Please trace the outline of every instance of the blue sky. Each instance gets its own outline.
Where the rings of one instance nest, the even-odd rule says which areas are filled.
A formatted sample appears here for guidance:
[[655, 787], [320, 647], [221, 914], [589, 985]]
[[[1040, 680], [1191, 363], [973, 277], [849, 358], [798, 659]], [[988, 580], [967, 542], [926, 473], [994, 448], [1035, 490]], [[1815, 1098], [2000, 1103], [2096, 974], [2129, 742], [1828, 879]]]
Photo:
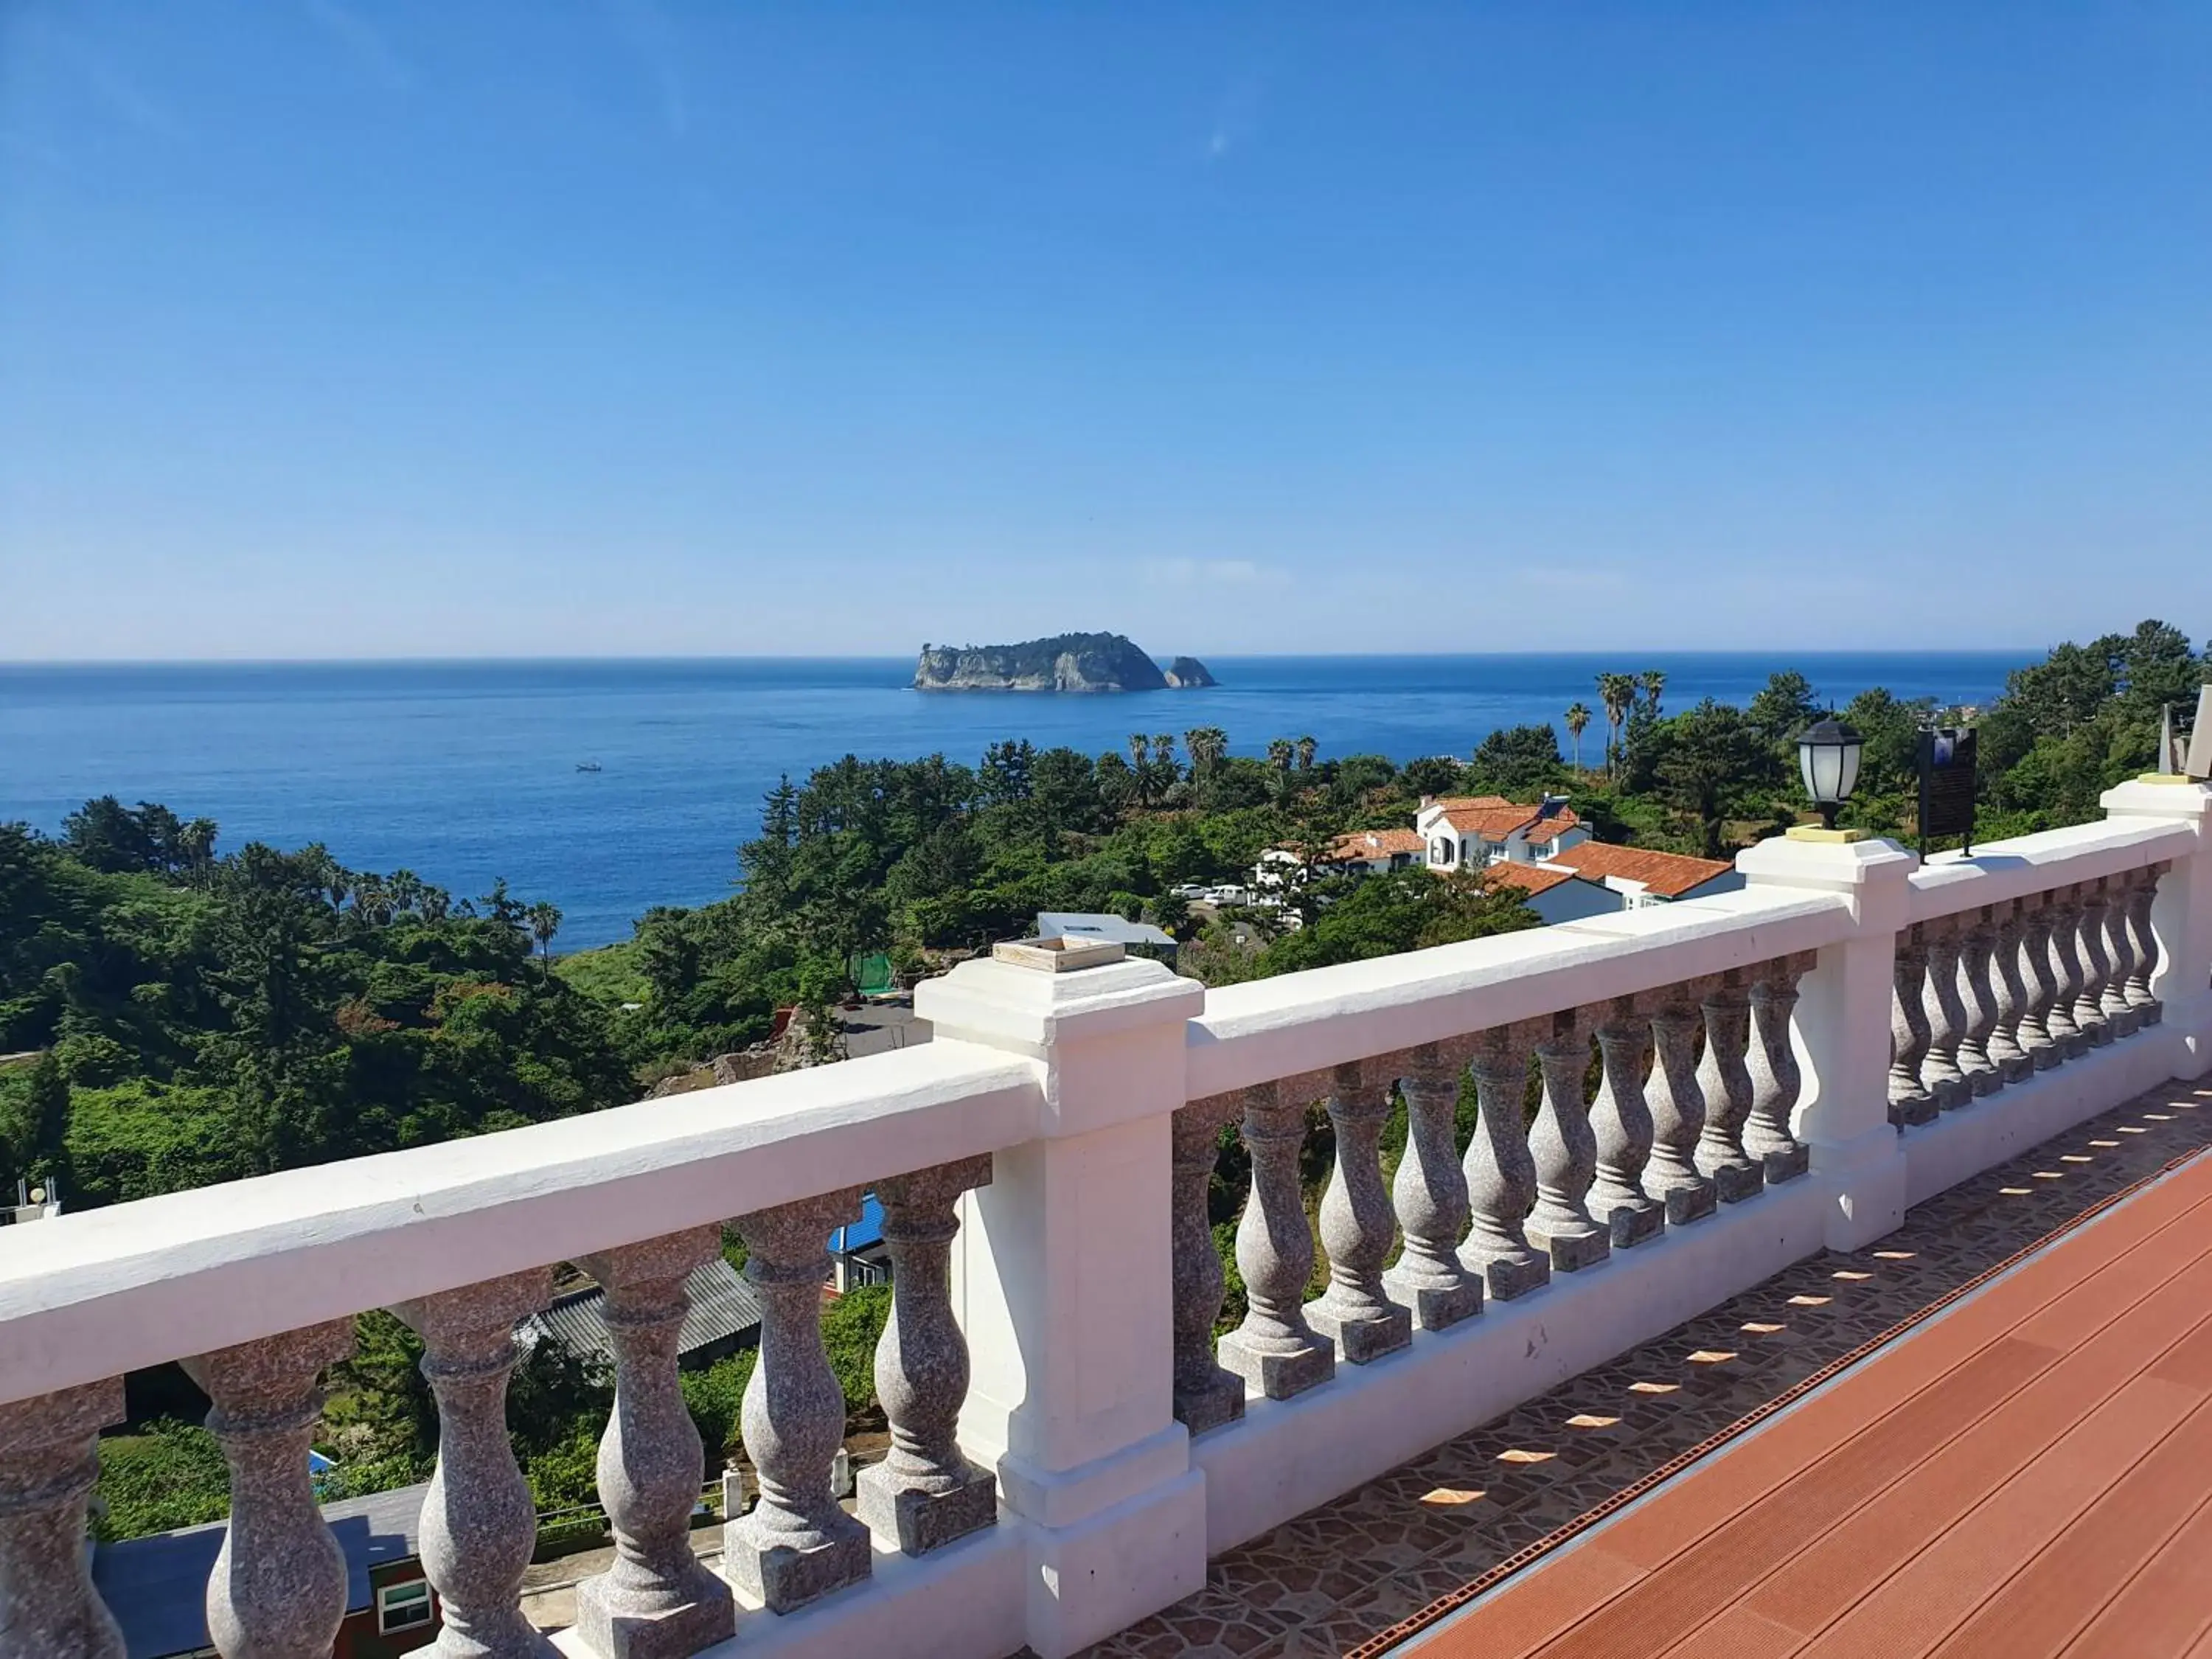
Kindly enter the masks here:
[[2198, 635], [2212, 622], [2212, 9], [2201, 5], [769, 5], [642, 0], [453, 6], [439, 0], [0, 0], [0, 658], [877, 652], [1098, 626], [1197, 651], [2030, 645], [2166, 614]]

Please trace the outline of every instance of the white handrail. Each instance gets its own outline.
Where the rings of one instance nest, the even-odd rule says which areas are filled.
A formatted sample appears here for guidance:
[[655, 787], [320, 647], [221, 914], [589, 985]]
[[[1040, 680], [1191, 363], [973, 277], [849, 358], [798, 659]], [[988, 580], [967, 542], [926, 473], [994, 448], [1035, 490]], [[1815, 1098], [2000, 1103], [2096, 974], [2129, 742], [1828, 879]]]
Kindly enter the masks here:
[[2191, 856], [2197, 846], [2194, 832], [2184, 826], [2138, 820], [2117, 819], [2045, 831], [1973, 847], [1971, 856], [1955, 851], [1934, 854], [1910, 876], [1909, 921], [1918, 922], [2046, 892], [2053, 887], [2119, 874], [2167, 860]]
[[0, 1235], [0, 1402], [18, 1400], [898, 1174], [1018, 1145], [1036, 1136], [1042, 1099], [1035, 1064], [964, 1043], [939, 1042], [837, 1065], [705, 1090], [548, 1123], [64, 1215]]
[[1843, 897], [1765, 890], [1736, 891], [1212, 990], [1188, 1030], [1187, 1089], [1194, 1099], [1435, 1042], [1822, 947], [1850, 934], [1854, 923]]

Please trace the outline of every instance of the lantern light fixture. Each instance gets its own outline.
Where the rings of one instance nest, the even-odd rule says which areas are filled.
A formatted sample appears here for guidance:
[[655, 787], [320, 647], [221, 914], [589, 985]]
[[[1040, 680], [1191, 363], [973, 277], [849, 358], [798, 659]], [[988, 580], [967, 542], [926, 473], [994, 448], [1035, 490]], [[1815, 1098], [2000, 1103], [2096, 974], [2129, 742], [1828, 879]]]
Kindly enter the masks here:
[[1807, 729], [1799, 738], [1798, 746], [1802, 776], [1808, 793], [1821, 816], [1824, 828], [1816, 833], [1819, 840], [1857, 839], [1860, 833], [1836, 830], [1838, 811], [1854, 793], [1859, 776], [1863, 744], [1862, 735], [1832, 713]]

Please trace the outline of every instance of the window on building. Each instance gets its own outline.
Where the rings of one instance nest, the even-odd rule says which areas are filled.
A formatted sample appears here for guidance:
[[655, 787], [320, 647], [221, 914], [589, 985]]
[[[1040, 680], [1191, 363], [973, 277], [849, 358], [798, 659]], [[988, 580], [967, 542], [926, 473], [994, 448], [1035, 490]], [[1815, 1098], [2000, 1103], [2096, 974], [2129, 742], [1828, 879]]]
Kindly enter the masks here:
[[424, 1579], [380, 1587], [377, 1601], [380, 1634], [428, 1626], [434, 1619], [430, 1586]]

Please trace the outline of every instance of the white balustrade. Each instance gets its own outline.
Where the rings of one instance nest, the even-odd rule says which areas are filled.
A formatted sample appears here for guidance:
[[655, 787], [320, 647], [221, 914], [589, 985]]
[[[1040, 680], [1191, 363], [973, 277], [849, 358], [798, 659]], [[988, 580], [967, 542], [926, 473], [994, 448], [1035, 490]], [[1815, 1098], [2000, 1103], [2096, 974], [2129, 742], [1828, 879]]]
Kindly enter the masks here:
[[[616, 1560], [583, 1586], [562, 1652], [647, 1659], [759, 1645], [782, 1655], [1068, 1655], [1202, 1585], [1206, 1559], [1829, 1246], [1857, 1249], [1922, 1197], [2159, 1083], [2212, 1066], [2212, 789], [2130, 783], [2107, 795], [2108, 820], [1918, 863], [1887, 843], [1767, 842], [1743, 857], [1744, 891], [1207, 992], [1148, 962], [1054, 973], [982, 960], [922, 988], [929, 1046], [500, 1134], [76, 1214], [8, 1231], [0, 1291], [0, 1659], [124, 1652], [82, 1549], [99, 1430], [121, 1419], [123, 1374], [183, 1357], [208, 1390], [234, 1488], [223, 1565], [208, 1594], [211, 1639], [225, 1655], [325, 1652], [340, 1578], [298, 1455], [356, 1314], [392, 1306], [422, 1334], [442, 1441], [422, 1533], [445, 1625], [436, 1652], [489, 1656], [551, 1653], [518, 1605], [536, 1521], [506, 1432], [515, 1320], [544, 1303], [552, 1261], [580, 1262], [605, 1286], [616, 1395], [598, 1467]], [[735, 1215], [766, 1319], [743, 1425], [762, 1499], [726, 1527], [726, 1584], [692, 1559], [687, 1528], [704, 1459], [681, 1400], [676, 1351], [687, 1277]], [[856, 1520], [831, 1495], [845, 1405], [821, 1342], [826, 1234], [871, 1188], [883, 1201], [895, 1307], [874, 1366], [892, 1449], [859, 1476]], [[1218, 1143], [1234, 1124], [1252, 1164], [1235, 1251], [1248, 1311], [1217, 1344], [1225, 1280], [1206, 1212]], [[1311, 1219], [1299, 1174], [1310, 1109], [1324, 1100], [1336, 1135], [1334, 1172]], [[1379, 1139], [1397, 1091], [1407, 1138], [1387, 1188]], [[1480, 1105], [1463, 1160], [1453, 1139], [1463, 1079]], [[1317, 1223], [1327, 1286], [1309, 1307]]]

